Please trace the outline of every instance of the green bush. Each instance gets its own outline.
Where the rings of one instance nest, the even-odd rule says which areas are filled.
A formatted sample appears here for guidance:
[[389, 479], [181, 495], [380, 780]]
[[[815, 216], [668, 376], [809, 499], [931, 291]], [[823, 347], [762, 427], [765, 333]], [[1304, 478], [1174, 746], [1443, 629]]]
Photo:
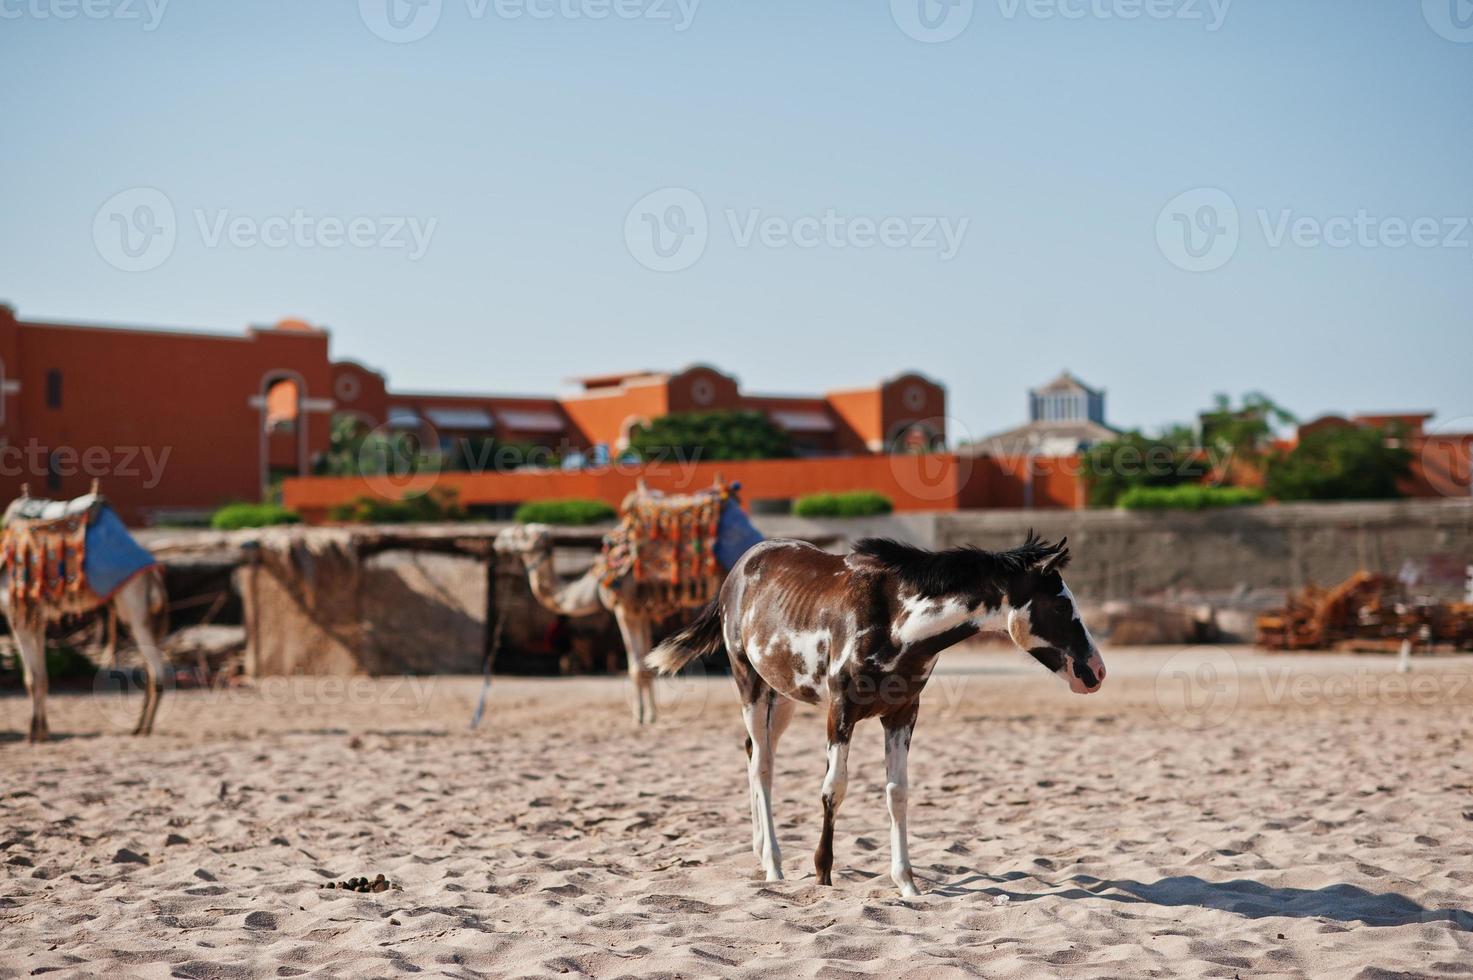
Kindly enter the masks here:
[[395, 500], [380, 497], [360, 496], [350, 503], [336, 505], [329, 510], [329, 519], [336, 522], [382, 524], [458, 521], [466, 519], [466, 511], [459, 504], [456, 491], [446, 487], [435, 487], [426, 494]]
[[1171, 487], [1136, 487], [1123, 492], [1117, 504], [1124, 509], [1137, 510], [1200, 510], [1209, 508], [1241, 506], [1261, 503], [1265, 496], [1259, 489], [1239, 487], [1213, 487], [1197, 485], [1179, 485]]
[[1409, 474], [1412, 455], [1404, 446], [1404, 434], [1399, 427], [1390, 431], [1369, 427], [1324, 429], [1307, 433], [1293, 450], [1269, 457], [1266, 476], [1267, 489], [1277, 500], [1357, 500], [1392, 499], [1402, 496], [1398, 482]]
[[872, 491], [851, 491], [835, 493], [816, 493], [799, 498], [793, 505], [793, 514], [802, 517], [864, 517], [890, 513], [893, 509], [893, 502], [882, 494]]
[[276, 504], [264, 503], [233, 503], [224, 506], [215, 511], [210, 520], [210, 526], [217, 530], [231, 530], [299, 523], [302, 519], [296, 512]]
[[616, 516], [616, 509], [601, 501], [575, 498], [525, 502], [515, 510], [514, 519], [520, 523], [533, 523], [559, 525], [587, 525], [613, 520]]

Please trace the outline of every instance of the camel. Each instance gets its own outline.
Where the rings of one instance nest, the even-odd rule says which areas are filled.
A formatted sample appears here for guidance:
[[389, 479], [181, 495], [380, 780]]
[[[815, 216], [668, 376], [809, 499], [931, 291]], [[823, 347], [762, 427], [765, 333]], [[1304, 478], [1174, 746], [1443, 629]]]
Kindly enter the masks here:
[[[156, 617], [162, 614], [166, 599], [162, 578], [155, 569], [131, 578], [106, 601], [100, 600], [77, 612], [90, 612], [109, 605], [135, 639], [144, 658], [147, 683], [144, 702], [133, 735], [151, 734], [161, 695], [164, 661], [153, 625]], [[0, 611], [9, 621], [19, 649], [26, 687], [32, 700], [33, 712], [27, 741], [34, 743], [46, 741], [49, 736], [45, 705], [48, 688], [45, 653], [46, 620], [27, 622], [22, 618], [10, 616], [10, 570], [0, 571]]]
[[[25, 683], [34, 707], [27, 741], [38, 744], [50, 737], [45, 708], [48, 685], [45, 651], [45, 627], [67, 616], [84, 614], [106, 608], [130, 630], [144, 658], [147, 681], [144, 703], [133, 735], [151, 734], [162, 691], [164, 660], [158, 644], [166, 611], [167, 595], [158, 565], [146, 565], [113, 589], [106, 597], [100, 597], [84, 584], [69, 590], [62, 601], [42, 596], [28, 599], [23, 607], [17, 607], [11, 579], [16, 570], [9, 565], [10, 550], [7, 545], [5, 559], [0, 568], [0, 613], [7, 617], [18, 646]], [[92, 495], [69, 502], [55, 502], [58, 515], [76, 517], [101, 504], [95, 488]], [[3, 520], [7, 526], [17, 519], [23, 505], [31, 502], [26, 489], [21, 497], [8, 507]], [[126, 535], [116, 517], [108, 512], [111, 527]], [[115, 644], [117, 634], [114, 620], [110, 642]], [[147, 562], [147, 552], [139, 552]]]
[[533, 595], [543, 607], [553, 612], [571, 617], [589, 616], [605, 608], [615, 616], [627, 653], [629, 678], [634, 686], [635, 702], [631, 707], [636, 724], [654, 723], [657, 715], [652, 673], [644, 662], [652, 646], [652, 636], [655, 619], [635, 601], [635, 583], [632, 576], [623, 576], [607, 586], [602, 582], [603, 568], [598, 562], [582, 576], [567, 583], [560, 580], [553, 568], [552, 526], [526, 523], [508, 528], [498, 535], [494, 546], [498, 552], [516, 554], [523, 560]]

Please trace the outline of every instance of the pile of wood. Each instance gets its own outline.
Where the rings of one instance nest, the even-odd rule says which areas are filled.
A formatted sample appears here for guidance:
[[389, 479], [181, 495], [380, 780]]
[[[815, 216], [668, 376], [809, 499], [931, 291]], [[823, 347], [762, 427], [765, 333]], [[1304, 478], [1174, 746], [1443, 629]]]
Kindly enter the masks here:
[[1288, 594], [1286, 607], [1262, 614], [1257, 621], [1257, 645], [1272, 650], [1334, 649], [1343, 650], [1395, 650], [1405, 639], [1431, 650], [1441, 644], [1456, 650], [1473, 650], [1473, 603], [1439, 603], [1427, 597], [1408, 596], [1396, 579], [1362, 570], [1330, 590], [1311, 584], [1299, 592]]

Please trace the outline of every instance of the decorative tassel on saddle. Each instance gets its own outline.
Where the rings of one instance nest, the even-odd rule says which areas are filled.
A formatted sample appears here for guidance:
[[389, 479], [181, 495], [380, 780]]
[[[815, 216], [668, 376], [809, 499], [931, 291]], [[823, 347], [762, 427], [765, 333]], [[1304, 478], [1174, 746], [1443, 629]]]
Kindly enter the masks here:
[[84, 572], [89, 515], [82, 513], [49, 520], [12, 520], [5, 528], [0, 543], [4, 565], [9, 571], [9, 601], [12, 615], [22, 622], [33, 623], [67, 614], [85, 612], [94, 605]]

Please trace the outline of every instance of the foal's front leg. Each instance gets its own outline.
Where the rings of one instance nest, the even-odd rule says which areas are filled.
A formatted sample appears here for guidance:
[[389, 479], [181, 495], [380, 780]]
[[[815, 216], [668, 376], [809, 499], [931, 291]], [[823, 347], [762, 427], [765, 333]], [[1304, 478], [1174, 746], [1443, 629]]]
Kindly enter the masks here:
[[908, 751], [919, 705], [912, 705], [900, 712], [882, 717], [885, 735], [886, 771], [886, 799], [891, 822], [891, 877], [904, 897], [914, 897], [921, 894], [915, 884], [908, 852], [907, 828], [908, 776]]

